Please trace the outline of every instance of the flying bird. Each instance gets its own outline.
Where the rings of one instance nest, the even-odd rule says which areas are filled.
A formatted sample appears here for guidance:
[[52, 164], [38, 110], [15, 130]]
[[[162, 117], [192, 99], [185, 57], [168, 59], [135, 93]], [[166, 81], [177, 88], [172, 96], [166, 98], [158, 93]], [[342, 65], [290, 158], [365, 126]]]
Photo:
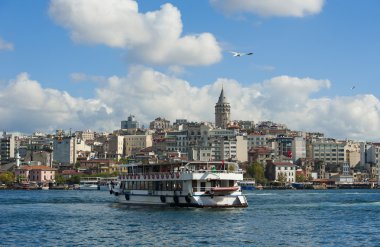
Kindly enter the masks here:
[[234, 57], [238, 57], [246, 55], [252, 55], [253, 53], [254, 52], [244, 53], [231, 51], [231, 53], [232, 53]]
[[353, 86], [352, 85], [351, 90], [355, 89], [355, 86]]

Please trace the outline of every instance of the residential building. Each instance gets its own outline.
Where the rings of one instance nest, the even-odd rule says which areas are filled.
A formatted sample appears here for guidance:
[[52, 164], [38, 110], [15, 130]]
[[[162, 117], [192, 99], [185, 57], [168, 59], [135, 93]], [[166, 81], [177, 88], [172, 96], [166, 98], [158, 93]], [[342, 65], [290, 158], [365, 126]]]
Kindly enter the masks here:
[[165, 139], [167, 142], [166, 150], [169, 151], [179, 151], [182, 153], [187, 153], [188, 151], [188, 131], [186, 130], [182, 130], [184, 131], [173, 131], [167, 132]]
[[141, 150], [142, 149], [149, 147], [151, 147], [153, 143], [152, 135], [127, 135], [125, 136], [124, 137], [124, 153], [123, 151], [124, 156], [129, 156], [135, 154]]
[[272, 139], [276, 137], [272, 135], [268, 135], [255, 132], [248, 135], [247, 136], [247, 140], [248, 150], [259, 147], [271, 147], [271, 142], [267, 142]]
[[107, 143], [107, 147], [105, 148], [106, 152], [104, 158], [113, 159], [119, 160], [123, 155], [124, 149], [124, 138], [125, 136], [114, 135], [110, 135], [110, 136]]
[[161, 130], [166, 130], [170, 128], [171, 127], [170, 125], [170, 121], [169, 121], [164, 118], [159, 117], [154, 120], [155, 121], [150, 122], [150, 129]]
[[22, 166], [18, 168], [16, 168], [15, 173], [16, 179], [20, 179], [24, 182], [34, 182], [39, 184], [42, 183], [42, 184], [47, 183], [54, 182], [55, 180], [55, 174], [57, 169], [51, 167], [45, 166]]
[[54, 137], [53, 144], [54, 156], [53, 158], [55, 162], [65, 164], [72, 164], [76, 162], [78, 157], [80, 157], [79, 154], [83, 152], [91, 152], [91, 146], [87, 145], [82, 139], [77, 138], [74, 136], [59, 136], [55, 138]]
[[78, 131], [75, 133], [76, 137], [84, 141], [86, 141], [90, 140], [90, 141], [95, 139], [95, 132], [94, 132], [90, 130], [87, 130], [83, 131]]
[[274, 181], [281, 182], [292, 183], [296, 181], [296, 166], [293, 164], [289, 162], [278, 162], [268, 161], [265, 170], [266, 176], [269, 180]]
[[312, 143], [313, 149], [313, 159], [315, 160], [322, 161], [326, 166], [326, 171], [333, 172], [341, 172], [344, 163], [348, 163], [352, 169], [353, 168], [360, 163], [360, 143], [355, 143], [351, 141], [339, 141], [328, 139], [321, 139], [320, 141]]
[[3, 132], [3, 134], [1, 138], [0, 139], [0, 148], [1, 164], [5, 164], [11, 162], [15, 157], [15, 152], [16, 144], [15, 135], [11, 134], [7, 134], [6, 132]]

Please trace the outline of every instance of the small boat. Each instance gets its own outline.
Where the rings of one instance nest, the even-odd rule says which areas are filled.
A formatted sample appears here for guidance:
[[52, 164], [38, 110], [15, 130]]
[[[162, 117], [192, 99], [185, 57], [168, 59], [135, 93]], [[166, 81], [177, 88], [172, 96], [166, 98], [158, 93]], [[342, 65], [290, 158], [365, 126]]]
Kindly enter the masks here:
[[179, 207], [248, 207], [247, 199], [241, 191], [238, 181], [243, 179], [243, 172], [239, 169], [238, 164], [231, 162], [206, 162], [194, 161], [186, 163], [152, 164], [126, 164], [128, 173], [120, 174], [118, 182], [114, 187], [110, 189], [110, 193], [118, 197], [119, 202], [125, 204], [153, 205]]
[[108, 191], [110, 188], [112, 182], [113, 184], [113, 180], [116, 184], [117, 177], [104, 178], [100, 177], [82, 177], [80, 180], [79, 189], [82, 190], [95, 190]]
[[256, 188], [256, 184], [254, 179], [245, 179], [241, 181], [238, 181], [238, 183], [241, 188], [241, 190], [250, 190], [248, 191], [255, 190]]

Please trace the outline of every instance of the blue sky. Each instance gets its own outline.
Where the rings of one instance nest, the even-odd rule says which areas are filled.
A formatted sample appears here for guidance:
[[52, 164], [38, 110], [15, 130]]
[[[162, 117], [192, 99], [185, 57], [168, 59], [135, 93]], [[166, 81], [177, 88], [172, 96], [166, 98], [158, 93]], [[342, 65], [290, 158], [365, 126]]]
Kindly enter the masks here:
[[[313, 0], [228, 0], [186, 1], [80, 0], [25, 1], [17, 0], [0, 0], [0, 127], [5, 130], [27, 132], [40, 131], [51, 132], [57, 129], [73, 129], [112, 130], [118, 128], [121, 120], [132, 114], [145, 125], [158, 116], [174, 121], [179, 118], [186, 118], [191, 121], [213, 121], [215, 104], [222, 86], [231, 105], [233, 119], [260, 121], [270, 120], [286, 124], [290, 129], [322, 132], [331, 137], [376, 141], [380, 141], [380, 96], [378, 67], [380, 51], [379, 17], [380, 1], [338, 0], [333, 1]], [[233, 57], [229, 51], [254, 52], [252, 56]]]

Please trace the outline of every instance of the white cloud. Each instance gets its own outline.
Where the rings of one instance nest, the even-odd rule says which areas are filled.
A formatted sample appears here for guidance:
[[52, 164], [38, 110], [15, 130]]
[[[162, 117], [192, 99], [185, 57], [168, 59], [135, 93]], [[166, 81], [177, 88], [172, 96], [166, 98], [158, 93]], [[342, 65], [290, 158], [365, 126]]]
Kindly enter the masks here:
[[11, 43], [7, 42], [0, 37], [0, 51], [3, 50], [8, 51], [12, 51], [14, 49], [14, 45]]
[[87, 100], [70, 96], [67, 92], [61, 92], [54, 89], [44, 88], [36, 81], [30, 79], [28, 74], [22, 72], [16, 79], [9, 82], [5, 87], [0, 89], [0, 114], [1, 116], [0, 125], [6, 130], [26, 132], [31, 132], [36, 130], [51, 131], [60, 128], [86, 128], [84, 127], [101, 129], [109, 127], [108, 118], [112, 113], [112, 109], [99, 101], [95, 99]]
[[193, 86], [187, 81], [141, 66], [130, 67], [128, 75], [124, 77], [114, 76], [109, 78], [97, 88], [93, 99], [74, 98], [66, 92], [41, 87], [37, 81], [31, 80], [27, 74], [20, 74], [16, 79], [9, 82], [0, 90], [0, 125], [4, 129], [12, 131], [32, 132], [36, 130], [51, 131], [61, 128], [78, 130], [82, 129], [105, 130], [111, 131], [118, 128], [121, 121], [131, 114], [135, 115], [137, 120], [146, 125], [157, 117], [164, 117], [172, 122], [183, 117], [191, 121], [214, 121], [214, 107], [218, 99], [222, 85], [226, 96], [231, 105], [232, 119], [237, 120], [252, 120], [256, 122], [267, 120], [283, 123], [293, 130], [314, 131], [324, 132], [327, 137], [360, 140], [380, 141], [380, 134], [377, 128], [380, 124], [380, 100], [372, 94], [330, 98], [324, 97], [315, 97], [315, 95], [329, 89], [331, 82], [327, 80], [321, 80], [283, 76], [275, 77], [265, 81], [244, 86], [236, 80], [221, 78], [210, 84], [199, 87]]
[[135, 62], [144, 62], [156, 64], [183, 65], [207, 65], [215, 63], [221, 60], [221, 48], [213, 35], [209, 33], [205, 33], [190, 35], [182, 35], [182, 24], [180, 11], [170, 3], [162, 5], [160, 10], [144, 13], [139, 13], [138, 8], [138, 3], [133, 0], [109, 0], [105, 1], [97, 0], [52, 0], [50, 4], [49, 11], [50, 16], [60, 25], [66, 28], [70, 31], [72, 40], [79, 43], [84, 43], [103, 44], [112, 47], [126, 49], [128, 50], [128, 58]]
[[292, 17], [303, 17], [307, 15], [317, 14], [321, 11], [324, 4], [324, 0], [210, 0], [211, 5], [225, 13], [229, 15], [236, 13], [251, 13], [256, 14], [262, 16], [269, 16]]

